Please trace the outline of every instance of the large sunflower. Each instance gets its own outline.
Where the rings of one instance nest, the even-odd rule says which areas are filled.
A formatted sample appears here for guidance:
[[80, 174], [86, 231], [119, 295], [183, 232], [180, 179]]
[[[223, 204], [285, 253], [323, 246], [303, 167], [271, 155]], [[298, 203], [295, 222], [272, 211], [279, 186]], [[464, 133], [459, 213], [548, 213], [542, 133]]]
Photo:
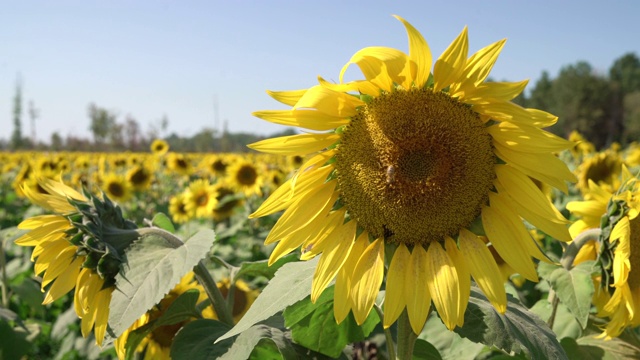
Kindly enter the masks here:
[[[58, 299], [75, 288], [74, 305], [76, 313], [81, 319], [81, 332], [86, 337], [94, 328], [97, 344], [102, 343], [106, 330], [109, 311], [109, 305], [115, 282], [114, 278], [119, 269], [118, 257], [123, 255], [121, 252], [138, 236], [124, 235], [121, 229], [132, 229], [136, 226], [116, 215], [120, 213], [112, 203], [86, 197], [68, 186], [50, 179], [40, 178], [38, 183], [43, 192], [38, 192], [23, 186], [24, 193], [33, 203], [53, 212], [54, 214], [36, 216], [25, 220], [19, 224], [17, 228], [31, 230], [15, 241], [19, 246], [34, 246], [31, 258], [35, 260], [34, 271], [36, 275], [42, 274], [42, 291], [47, 290], [43, 304], [48, 304]], [[99, 211], [91, 206], [95, 203], [103, 203]], [[97, 221], [96, 216], [108, 215], [103, 220]], [[113, 250], [119, 252], [114, 257]]]
[[632, 176], [625, 166], [622, 165], [621, 185], [616, 192], [611, 192], [606, 185], [599, 185], [589, 180], [589, 190], [584, 201], [568, 202], [567, 207], [572, 213], [582, 217], [571, 226], [571, 235], [576, 235], [585, 230], [602, 227], [601, 244], [588, 243], [580, 249], [579, 257], [574, 260], [574, 264], [587, 259], [595, 259], [597, 254], [603, 265], [602, 275], [594, 278], [595, 289], [594, 302], [598, 310], [598, 315], [611, 318], [601, 337], [616, 337], [627, 327], [640, 325], [640, 217], [640, 183], [637, 178]]
[[[280, 155], [313, 155], [300, 168], [299, 172], [274, 192], [251, 217], [259, 217], [285, 210], [265, 241], [269, 244], [278, 242], [270, 258], [270, 264], [297, 248], [304, 248], [303, 260], [322, 254], [313, 279], [311, 298], [314, 302], [336, 276], [334, 311], [338, 323], [352, 310], [358, 323], [362, 323], [370, 312], [384, 277], [384, 258], [391, 258], [387, 273], [383, 326], [391, 326], [406, 307], [413, 331], [419, 334], [428, 315], [431, 301], [448, 329], [462, 324], [472, 276], [499, 312], [506, 311], [506, 297], [502, 277], [493, 256], [479, 236], [484, 234], [502, 259], [527, 279], [538, 280], [532, 258], [546, 259], [528, 233], [521, 217], [553, 237], [569, 242], [566, 221], [533, 182], [531, 177], [567, 192], [567, 181], [575, 181], [575, 177], [553, 153], [569, 148], [572, 144], [543, 130], [557, 121], [557, 117], [539, 110], [522, 108], [510, 101], [523, 91], [527, 82], [484, 82], [506, 41], [501, 40], [468, 57], [466, 27], [436, 62], [431, 74], [432, 57], [428, 46], [421, 34], [405, 20], [397, 17], [405, 25], [409, 40], [409, 55], [393, 48], [369, 47], [358, 51], [342, 69], [338, 85], [319, 78], [319, 84], [308, 89], [269, 93], [272, 97], [294, 109], [260, 111], [253, 114], [270, 122], [325, 132], [296, 135], [264, 140], [250, 145], [252, 149]], [[351, 64], [357, 64], [366, 79], [344, 83], [344, 73]]]

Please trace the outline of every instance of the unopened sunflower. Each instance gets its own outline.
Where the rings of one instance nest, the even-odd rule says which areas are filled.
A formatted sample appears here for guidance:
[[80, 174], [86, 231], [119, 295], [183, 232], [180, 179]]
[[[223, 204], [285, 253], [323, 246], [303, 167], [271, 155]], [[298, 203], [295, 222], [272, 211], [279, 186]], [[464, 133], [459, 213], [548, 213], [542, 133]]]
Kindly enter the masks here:
[[53, 212], [55, 214], [36, 216], [25, 220], [19, 224], [17, 228], [31, 230], [16, 240], [16, 244], [23, 246], [33, 246], [32, 261], [35, 261], [34, 273], [38, 275], [42, 274], [42, 291], [47, 290], [43, 304], [48, 304], [56, 300], [75, 288], [74, 305], [76, 313], [81, 319], [81, 329], [83, 336], [87, 337], [93, 328], [97, 343], [101, 345], [106, 331], [111, 295], [115, 287], [115, 277], [120, 268], [120, 260], [124, 254], [124, 250], [138, 237], [135, 224], [122, 218], [120, 209], [106, 197], [101, 200], [86, 194], [82, 194], [58, 181], [42, 178], [37, 181], [42, 192], [33, 191], [28, 187], [23, 187], [24, 193], [33, 203]]
[[[576, 178], [554, 153], [570, 148], [573, 144], [542, 129], [555, 124], [557, 117], [540, 110], [523, 108], [510, 101], [524, 90], [527, 82], [485, 82], [505, 42], [498, 41], [469, 56], [466, 27], [436, 61], [432, 72], [432, 55], [421, 33], [400, 17], [409, 37], [409, 54], [388, 47], [369, 47], [356, 52], [340, 73], [338, 84], [319, 79], [319, 84], [308, 89], [268, 92], [273, 98], [293, 109], [258, 111], [253, 115], [274, 123], [304, 128], [313, 132], [265, 140], [249, 145], [256, 150], [273, 154], [310, 156], [297, 173], [275, 191], [251, 217], [259, 217], [285, 210], [264, 243], [278, 243], [270, 257], [270, 264], [297, 248], [303, 248], [303, 260], [322, 254], [313, 279], [311, 297], [314, 302], [335, 277], [334, 313], [338, 323], [352, 310], [358, 324], [363, 323], [372, 307], [384, 278], [385, 258], [391, 258], [387, 273], [383, 325], [388, 328], [406, 308], [413, 331], [419, 334], [430, 311], [431, 301], [447, 328], [461, 327], [470, 292], [471, 276], [499, 312], [506, 312], [504, 279], [486, 243], [478, 236], [485, 235], [502, 260], [527, 279], [538, 280], [532, 258], [545, 259], [524, 225], [521, 217], [558, 240], [569, 241], [567, 222], [530, 178], [533, 178], [567, 192], [567, 182]], [[365, 78], [344, 83], [343, 79], [349, 65], [357, 64]]]
[[625, 328], [640, 326], [640, 217], [640, 183], [623, 165], [620, 183], [622, 184], [615, 192], [611, 192], [607, 187], [599, 185], [592, 181], [589, 182], [589, 192], [584, 201], [568, 202], [567, 207], [573, 214], [581, 216], [581, 219], [575, 222], [571, 229], [572, 234], [576, 235], [587, 229], [602, 228], [599, 244], [588, 243], [580, 249], [579, 258], [574, 259], [574, 264], [589, 259], [599, 258], [603, 266], [601, 275], [593, 279], [596, 290], [593, 298], [599, 315], [610, 319], [601, 336], [607, 338], [619, 336]]

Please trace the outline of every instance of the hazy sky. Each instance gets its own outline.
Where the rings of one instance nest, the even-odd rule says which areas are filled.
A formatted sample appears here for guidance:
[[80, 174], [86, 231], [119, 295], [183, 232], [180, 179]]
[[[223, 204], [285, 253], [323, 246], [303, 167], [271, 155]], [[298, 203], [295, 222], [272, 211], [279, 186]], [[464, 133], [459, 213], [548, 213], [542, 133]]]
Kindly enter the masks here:
[[[169, 131], [188, 136], [215, 124], [214, 98], [217, 98], [220, 123], [227, 121], [229, 130], [268, 134], [285, 129], [250, 116], [252, 111], [285, 108], [265, 94], [265, 90], [290, 90], [311, 87], [319, 76], [337, 81], [340, 69], [355, 51], [367, 46], [388, 46], [407, 51], [407, 39], [403, 25], [390, 15], [397, 14], [411, 22], [429, 42], [435, 60], [466, 24], [469, 28], [470, 48], [472, 52], [504, 37], [508, 41], [491, 75], [496, 80], [530, 80], [529, 89], [546, 69], [554, 78], [562, 66], [585, 60], [604, 75], [614, 60], [627, 52], [640, 53], [640, 1], [243, 1], [122, 1], [5, 1], [0, 12], [0, 138], [9, 139], [13, 128], [12, 104], [17, 78], [21, 77], [25, 111], [23, 117], [23, 135], [32, 134], [26, 105], [31, 100], [40, 113], [36, 126], [38, 139], [48, 142], [52, 132], [90, 136], [87, 107], [91, 102], [117, 112], [120, 122], [128, 115], [137, 119], [145, 131], [165, 115], [169, 120]], [[349, 73], [353, 79], [359, 74], [355, 67]]]

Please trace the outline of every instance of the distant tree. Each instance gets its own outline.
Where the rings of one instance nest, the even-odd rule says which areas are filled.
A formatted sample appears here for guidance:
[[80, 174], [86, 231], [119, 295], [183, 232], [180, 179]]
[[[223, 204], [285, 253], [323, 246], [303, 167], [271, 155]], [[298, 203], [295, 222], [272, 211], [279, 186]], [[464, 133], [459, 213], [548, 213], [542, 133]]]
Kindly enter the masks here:
[[554, 106], [553, 105], [554, 97], [552, 91], [552, 81], [547, 71], [543, 71], [541, 75], [540, 79], [538, 79], [527, 100], [527, 107], [537, 108], [546, 111], [551, 111]]
[[64, 143], [63, 139], [59, 133], [54, 131], [51, 135], [51, 140], [50, 138], [51, 146], [50, 144], [51, 149], [55, 151], [59, 151], [63, 149], [64, 147]]
[[113, 129], [116, 124], [116, 115], [108, 110], [97, 106], [93, 103], [91, 103], [88, 108], [88, 113], [90, 120], [90, 130], [93, 135], [94, 141], [99, 147], [104, 145], [106, 141], [112, 133]]
[[625, 95], [636, 91], [640, 91], [640, 60], [635, 53], [628, 53], [615, 60], [609, 71], [610, 80], [615, 83], [618, 83], [621, 91]]
[[638, 97], [636, 94], [640, 93], [640, 60], [636, 54], [632, 53], [628, 53], [615, 60], [609, 71], [610, 83], [612, 93], [611, 116], [612, 129], [609, 129], [609, 133], [618, 131], [623, 134], [620, 138], [624, 142], [637, 139], [638, 131]]
[[31, 130], [31, 140], [34, 145], [37, 141], [36, 132], [36, 127], [35, 123], [40, 114], [40, 110], [35, 107], [33, 100], [30, 100], [28, 106], [28, 112], [30, 120]]
[[142, 140], [140, 132], [140, 126], [136, 119], [132, 115], [127, 115], [124, 125], [124, 139], [125, 145], [128, 150], [134, 151], [138, 151], [142, 150], [140, 144]]
[[11, 138], [11, 148], [15, 150], [23, 148], [24, 142], [22, 135], [22, 93], [21, 84], [19, 80], [17, 81], [16, 86], [13, 104], [13, 113], [14, 127], [13, 132]]

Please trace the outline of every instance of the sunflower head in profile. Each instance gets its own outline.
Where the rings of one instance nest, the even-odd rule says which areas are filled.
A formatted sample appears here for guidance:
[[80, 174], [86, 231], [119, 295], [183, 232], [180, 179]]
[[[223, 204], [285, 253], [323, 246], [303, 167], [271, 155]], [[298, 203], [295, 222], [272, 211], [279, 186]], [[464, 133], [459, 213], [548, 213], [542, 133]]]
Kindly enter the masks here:
[[[119, 336], [114, 345], [119, 358], [125, 359], [125, 346], [130, 333], [135, 330], [152, 322], [161, 317], [178, 297], [189, 290], [196, 289], [200, 291], [199, 304], [208, 299], [202, 286], [195, 281], [193, 272], [184, 276], [178, 285], [167, 294], [159, 303], [137, 320]], [[136, 353], [144, 353], [144, 359], [170, 359], [170, 350], [176, 333], [186, 324], [195, 319], [189, 319], [175, 324], [162, 326], [156, 328], [142, 340], [136, 349]], [[234, 285], [233, 310], [234, 321], [239, 321], [257, 297], [259, 291], [250, 289], [248, 284], [239, 279]], [[228, 297], [230, 286], [229, 279], [224, 279], [216, 284], [224, 296]], [[217, 319], [217, 316], [211, 304], [202, 310], [202, 317], [208, 319]]]
[[[573, 144], [542, 129], [556, 123], [557, 117], [540, 110], [523, 108], [510, 101], [524, 90], [527, 82], [485, 82], [505, 42], [498, 41], [469, 56], [466, 27], [432, 66], [432, 54], [423, 36], [408, 22], [396, 16], [405, 25], [409, 40], [409, 54], [387, 47], [367, 47], [355, 53], [339, 74], [339, 83], [330, 83], [319, 77], [319, 84], [308, 89], [269, 92], [270, 96], [293, 109], [257, 111], [254, 115], [270, 122], [307, 129], [308, 133], [264, 140], [248, 146], [258, 151], [287, 156], [309, 156], [298, 172], [275, 191], [251, 217], [259, 217], [285, 210], [264, 242], [277, 244], [270, 258], [271, 263], [297, 248], [304, 248], [303, 260], [321, 254], [312, 283], [311, 297], [314, 302], [335, 277], [334, 312], [339, 323], [352, 311], [358, 324], [364, 322], [373, 305], [385, 275], [385, 258], [391, 259], [387, 269], [383, 325], [388, 328], [406, 308], [413, 331], [419, 334], [429, 313], [431, 301], [448, 329], [462, 325], [472, 276], [498, 311], [506, 311], [505, 281], [487, 245], [480, 236], [485, 236], [504, 262], [527, 279], [538, 280], [532, 258], [545, 259], [523, 223], [522, 218], [553, 237], [569, 242], [567, 222], [531, 179], [535, 179], [567, 192], [567, 182], [576, 178], [554, 153], [570, 148]], [[352, 63], [359, 67], [365, 79], [344, 82], [345, 71]]]
[[620, 186], [619, 179], [623, 162], [622, 158], [617, 152], [610, 150], [596, 153], [589, 157], [584, 158], [577, 170], [578, 183], [578, 187], [583, 194], [589, 192], [589, 181], [593, 181], [600, 186], [607, 188], [610, 192], [614, 191]]
[[262, 192], [261, 188], [264, 181], [262, 171], [254, 162], [248, 159], [238, 159], [236, 162], [229, 166], [227, 174], [227, 182], [238, 192], [244, 193], [247, 196], [256, 195], [260, 195]]
[[160, 156], [164, 155], [165, 154], [169, 151], [169, 145], [165, 140], [159, 139], [155, 139], [152, 143], [150, 147], [151, 152], [155, 155]]
[[110, 198], [120, 202], [124, 202], [130, 199], [132, 195], [132, 189], [130, 184], [125, 176], [120, 174], [114, 173], [107, 173], [102, 180], [101, 188]]
[[567, 209], [581, 218], [571, 226], [572, 235], [576, 235], [585, 230], [598, 228], [602, 230], [598, 243], [589, 242], [581, 248], [573, 264], [581, 261], [599, 259], [602, 265], [601, 275], [594, 278], [595, 291], [594, 302], [598, 310], [598, 316], [610, 318], [601, 336], [606, 338], [617, 337], [625, 328], [640, 326], [640, 217], [640, 181], [630, 173], [626, 167], [622, 165], [620, 187], [614, 192], [591, 181], [584, 201], [575, 201], [567, 204]]
[[115, 287], [115, 277], [119, 270], [124, 250], [138, 237], [135, 224], [122, 218], [121, 210], [107, 198], [98, 199], [87, 193], [82, 194], [60, 182], [40, 177], [38, 182], [42, 192], [35, 191], [28, 187], [22, 189], [31, 202], [48, 210], [54, 214], [36, 216], [25, 220], [17, 226], [30, 231], [15, 241], [17, 245], [34, 247], [31, 260], [35, 262], [34, 271], [36, 275], [42, 275], [42, 291], [47, 291], [43, 304], [48, 304], [60, 298], [75, 288], [74, 307], [77, 314], [81, 319], [81, 333], [86, 337], [94, 330], [97, 343], [101, 345], [106, 331], [111, 295]]

